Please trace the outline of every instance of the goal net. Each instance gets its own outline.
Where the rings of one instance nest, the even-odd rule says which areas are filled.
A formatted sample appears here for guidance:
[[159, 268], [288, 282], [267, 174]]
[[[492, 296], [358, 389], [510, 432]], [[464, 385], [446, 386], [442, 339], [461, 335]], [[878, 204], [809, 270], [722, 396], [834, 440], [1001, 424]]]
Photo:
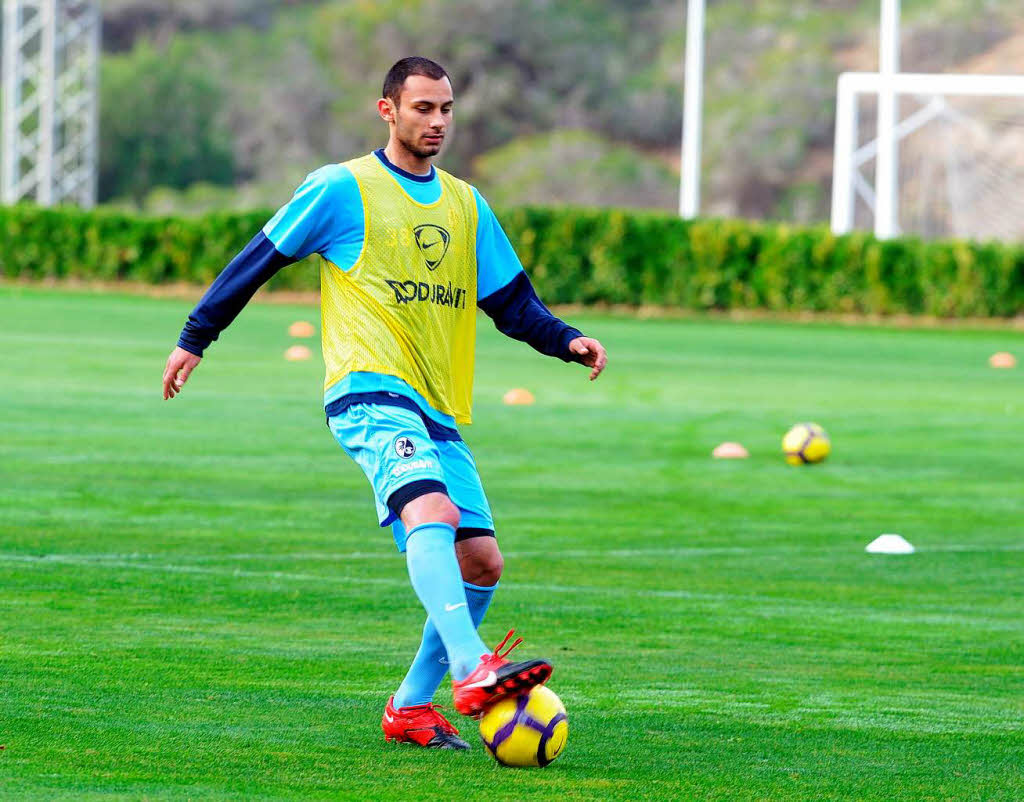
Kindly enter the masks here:
[[[895, 229], [900, 233], [932, 238], [962, 238], [1024, 242], [1024, 76], [936, 75], [897, 74], [894, 81], [898, 124], [894, 128], [898, 169], [896, 183]], [[874, 228], [876, 140], [879, 75], [872, 73], [846, 73], [840, 78], [833, 185], [832, 225], [835, 232]]]

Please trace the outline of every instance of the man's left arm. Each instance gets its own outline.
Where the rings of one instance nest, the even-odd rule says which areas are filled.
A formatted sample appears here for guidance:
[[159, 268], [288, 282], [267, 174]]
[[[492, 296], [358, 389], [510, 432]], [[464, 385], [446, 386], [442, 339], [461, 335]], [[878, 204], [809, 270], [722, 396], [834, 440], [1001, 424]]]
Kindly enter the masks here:
[[541, 353], [567, 361], [576, 361], [591, 368], [590, 380], [597, 379], [607, 363], [607, 352], [598, 340], [586, 336], [551, 313], [539, 298], [499, 223], [479, 193], [475, 193], [479, 215], [477, 245], [478, 277], [478, 305], [494, 322], [497, 329], [509, 337], [525, 342]]

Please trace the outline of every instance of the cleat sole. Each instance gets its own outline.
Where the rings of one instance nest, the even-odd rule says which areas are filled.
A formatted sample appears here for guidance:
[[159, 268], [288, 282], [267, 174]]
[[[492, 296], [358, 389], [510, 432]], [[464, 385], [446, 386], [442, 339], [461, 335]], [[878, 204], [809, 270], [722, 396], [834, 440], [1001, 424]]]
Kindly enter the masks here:
[[518, 696], [534, 687], [545, 683], [550, 677], [553, 671], [552, 665], [547, 660], [533, 660], [526, 662], [508, 664], [497, 670], [496, 684], [478, 689], [489, 695], [485, 699], [461, 700], [456, 696], [455, 707], [460, 714], [478, 718], [495, 703], [510, 697]]
[[479, 716], [491, 706], [496, 703], [511, 696], [516, 696], [538, 685], [545, 683], [551, 676], [553, 669], [549, 662], [539, 661], [537, 663], [502, 680], [494, 687], [493, 694], [479, 709], [471, 711], [469, 715]]

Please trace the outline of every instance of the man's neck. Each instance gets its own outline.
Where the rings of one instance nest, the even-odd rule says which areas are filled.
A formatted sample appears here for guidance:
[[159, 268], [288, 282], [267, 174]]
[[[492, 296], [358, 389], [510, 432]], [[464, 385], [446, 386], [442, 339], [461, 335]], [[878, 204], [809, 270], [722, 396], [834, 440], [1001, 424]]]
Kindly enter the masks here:
[[383, 152], [390, 162], [398, 168], [415, 175], [424, 176], [430, 173], [432, 165], [431, 157], [419, 157], [414, 154], [395, 141], [389, 141]]

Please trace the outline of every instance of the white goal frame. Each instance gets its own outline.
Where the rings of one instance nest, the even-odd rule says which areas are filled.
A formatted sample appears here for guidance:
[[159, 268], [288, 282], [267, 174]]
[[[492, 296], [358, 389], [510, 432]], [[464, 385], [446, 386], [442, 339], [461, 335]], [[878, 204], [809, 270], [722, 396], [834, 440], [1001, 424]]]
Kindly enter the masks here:
[[[880, 203], [881, 198], [895, 198], [898, 179], [896, 168], [883, 169], [880, 163], [876, 165], [875, 187], [871, 186], [860, 171], [865, 164], [879, 156], [882, 149], [890, 144], [894, 147], [902, 139], [948, 111], [944, 98], [948, 96], [1009, 97], [1024, 98], [1024, 75], [940, 74], [846, 72], [840, 75], [838, 82], [831, 215], [831, 229], [836, 234], [849, 233], [854, 227], [856, 199], [860, 197], [876, 216], [875, 230], [895, 234], [900, 232], [896, 203]], [[884, 104], [886, 92], [892, 97], [913, 96], [920, 104], [920, 108], [901, 121], [893, 121], [890, 142], [882, 142], [880, 137], [858, 147], [858, 101], [861, 95], [875, 95]]]

